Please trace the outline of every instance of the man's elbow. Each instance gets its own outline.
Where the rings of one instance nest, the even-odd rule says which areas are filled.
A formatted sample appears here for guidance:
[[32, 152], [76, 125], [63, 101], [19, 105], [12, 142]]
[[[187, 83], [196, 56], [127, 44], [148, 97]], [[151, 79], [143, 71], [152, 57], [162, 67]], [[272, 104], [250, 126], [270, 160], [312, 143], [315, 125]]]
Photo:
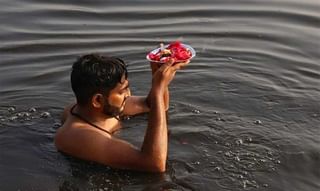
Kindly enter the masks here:
[[148, 169], [152, 172], [159, 173], [162, 173], [166, 171], [166, 160], [157, 160], [159, 161], [154, 161], [152, 165], [151, 163], [151, 167]]
[[161, 165], [154, 165], [156, 166], [149, 167], [147, 171], [146, 169], [146, 171], [154, 173], [164, 173], [166, 171], [166, 167]]
[[166, 170], [166, 166], [165, 165], [163, 166], [159, 166], [156, 170], [156, 172], [160, 173], [164, 173]]

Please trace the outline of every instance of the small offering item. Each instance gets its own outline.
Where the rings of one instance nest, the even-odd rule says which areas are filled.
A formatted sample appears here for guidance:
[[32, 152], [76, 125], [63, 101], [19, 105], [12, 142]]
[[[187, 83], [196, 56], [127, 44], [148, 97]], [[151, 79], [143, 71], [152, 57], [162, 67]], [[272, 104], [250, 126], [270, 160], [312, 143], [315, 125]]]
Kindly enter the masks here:
[[163, 63], [167, 62], [171, 59], [174, 59], [175, 62], [183, 62], [188, 60], [194, 57], [196, 53], [194, 49], [190, 46], [177, 41], [174, 42], [167, 45], [160, 44], [160, 48], [158, 48], [154, 50], [149, 53], [148, 54], [146, 58], [150, 61], [152, 62]]

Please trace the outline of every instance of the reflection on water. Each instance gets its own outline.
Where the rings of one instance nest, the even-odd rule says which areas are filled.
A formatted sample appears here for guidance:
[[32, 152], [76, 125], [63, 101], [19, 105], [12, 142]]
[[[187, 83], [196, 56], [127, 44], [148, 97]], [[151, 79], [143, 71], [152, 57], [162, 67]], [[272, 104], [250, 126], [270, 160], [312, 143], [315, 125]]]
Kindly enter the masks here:
[[[234, 1], [186, 1], [182, 2], [162, 1], [89, 1], [53, 2], [32, 0], [26, 1], [15, 0], [1, 2], [0, 55], [0, 190], [273, 190], [320, 190], [320, 147], [320, 132], [319, 128], [320, 116], [320, 43], [320, 3], [315, 0], [302, 1], [288, 0], [262, 2], [256, 0]], [[60, 123], [60, 115], [64, 106], [74, 100], [69, 83], [69, 73], [72, 62], [82, 53], [99, 52], [123, 58], [129, 65], [129, 76], [134, 94], [142, 95], [147, 94], [150, 81], [150, 70], [145, 58], [147, 52], [155, 48], [161, 42], [169, 42], [177, 39], [193, 46], [198, 54], [184, 71], [179, 72], [171, 87], [171, 101], [169, 113], [170, 140], [167, 172], [163, 174], [150, 174], [115, 170], [103, 166], [74, 159], [57, 152], [53, 143], [53, 136]], [[126, 128], [116, 134], [139, 147], [143, 139], [147, 116], [127, 118], [123, 123]]]

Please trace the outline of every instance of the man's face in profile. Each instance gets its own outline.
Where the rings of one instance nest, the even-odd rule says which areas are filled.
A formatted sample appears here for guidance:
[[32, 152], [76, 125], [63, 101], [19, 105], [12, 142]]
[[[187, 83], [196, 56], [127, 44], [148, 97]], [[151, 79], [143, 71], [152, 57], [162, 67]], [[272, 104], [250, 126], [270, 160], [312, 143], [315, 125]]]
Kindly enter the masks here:
[[129, 87], [129, 83], [127, 79], [123, 76], [120, 83], [118, 83], [116, 87], [110, 91], [109, 96], [107, 97], [105, 97], [105, 103], [104, 108], [103, 110], [104, 114], [115, 117], [116, 116], [120, 116], [122, 113], [124, 109], [125, 102], [127, 97], [131, 95], [131, 93]]

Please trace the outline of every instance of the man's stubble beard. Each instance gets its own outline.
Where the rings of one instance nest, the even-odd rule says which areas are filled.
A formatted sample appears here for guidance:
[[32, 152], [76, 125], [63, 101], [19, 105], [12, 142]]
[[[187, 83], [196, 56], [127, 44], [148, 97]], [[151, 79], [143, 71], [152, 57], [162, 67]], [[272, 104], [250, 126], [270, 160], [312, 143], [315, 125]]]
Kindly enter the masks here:
[[105, 104], [103, 109], [103, 113], [108, 116], [113, 117], [115, 117], [117, 119], [122, 115], [123, 111], [123, 109], [121, 109], [123, 105], [122, 103], [121, 107], [119, 107], [113, 106], [109, 104], [108, 99], [105, 99]]

